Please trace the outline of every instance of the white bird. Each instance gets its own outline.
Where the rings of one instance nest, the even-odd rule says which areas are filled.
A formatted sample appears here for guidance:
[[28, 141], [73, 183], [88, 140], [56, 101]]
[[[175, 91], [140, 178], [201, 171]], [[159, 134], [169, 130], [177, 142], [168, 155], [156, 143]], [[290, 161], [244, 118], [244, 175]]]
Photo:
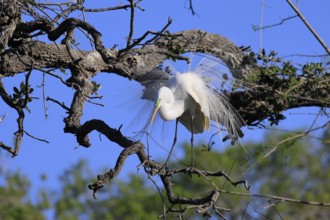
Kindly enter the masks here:
[[167, 121], [178, 119], [180, 123], [184, 125], [189, 131], [195, 134], [204, 132], [204, 130], [209, 130], [210, 124], [210, 108], [208, 100], [208, 89], [200, 75], [190, 72], [178, 74], [168, 80], [165, 85], [160, 88], [158, 92], [157, 100], [156, 100], [151, 120], [151, 124], [159, 108], [160, 117], [164, 120]]
[[[208, 131], [210, 127], [210, 121], [214, 121], [217, 125], [221, 124], [227, 128], [229, 138], [233, 140], [243, 136], [243, 132], [239, 129], [244, 125], [244, 121], [228, 101], [226, 97], [214, 88], [211, 84], [214, 80], [201, 68], [198, 68], [194, 71], [190, 71], [183, 73], [178, 73], [167, 80], [159, 81], [157, 85], [153, 85], [151, 90], [146, 87], [145, 94], [154, 93], [157, 88], [158, 90], [152, 115], [150, 122], [151, 125], [158, 111], [161, 118], [166, 121], [176, 120], [175, 138], [166, 162], [166, 164], [170, 156], [176, 141], [177, 123], [179, 122], [187, 129], [191, 132], [191, 147], [193, 147], [193, 134], [203, 133], [204, 131]], [[193, 166], [193, 150], [192, 152], [192, 168]]]

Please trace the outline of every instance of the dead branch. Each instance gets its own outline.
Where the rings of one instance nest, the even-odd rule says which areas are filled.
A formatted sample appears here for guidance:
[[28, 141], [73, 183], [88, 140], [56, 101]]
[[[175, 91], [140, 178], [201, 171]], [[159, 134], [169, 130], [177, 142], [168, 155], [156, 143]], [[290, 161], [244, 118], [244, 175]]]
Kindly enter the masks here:
[[67, 110], [68, 113], [70, 110], [70, 108], [66, 106], [64, 102], [61, 102], [50, 97], [48, 97], [47, 96], [46, 101], [51, 101], [57, 104], [63, 108], [63, 109]]
[[256, 31], [262, 30], [274, 27], [279, 26], [283, 24], [287, 21], [297, 17], [297, 15], [293, 15], [295, 16], [291, 16], [281, 19], [280, 22], [274, 24], [262, 26], [253, 25], [253, 30]]
[[[61, 106], [67, 112], [67, 116], [64, 120], [64, 132], [74, 135], [78, 144], [85, 147], [93, 146], [89, 139], [89, 134], [94, 131], [101, 133], [108, 139], [123, 148], [117, 159], [115, 167], [104, 174], [98, 176], [98, 181], [88, 186], [95, 196], [100, 189], [114, 179], [121, 171], [127, 158], [132, 155], [137, 155], [141, 165], [149, 176], [159, 176], [165, 189], [168, 200], [172, 205], [166, 210], [183, 213], [188, 209], [195, 209], [198, 213], [209, 217], [211, 209], [221, 217], [220, 211], [230, 211], [215, 206], [221, 193], [232, 193], [228, 191], [216, 189], [210, 191], [201, 198], [188, 198], [176, 195], [173, 188], [173, 176], [189, 174], [195, 177], [223, 177], [231, 184], [236, 187], [242, 183], [247, 191], [249, 187], [246, 180], [234, 181], [223, 171], [207, 171], [189, 168], [172, 170], [155, 161], [151, 160], [145, 151], [145, 146], [141, 142], [131, 140], [123, 135], [119, 129], [114, 129], [102, 120], [92, 119], [82, 122], [85, 104], [98, 89], [90, 79], [101, 72], [114, 73], [120, 76], [135, 80], [146, 86], [143, 78], [150, 73], [154, 73], [157, 66], [167, 59], [187, 59], [181, 55], [188, 52], [198, 52], [211, 55], [218, 59], [228, 67], [234, 78], [239, 84], [244, 86], [242, 90], [236, 91], [227, 91], [226, 95], [233, 106], [238, 110], [249, 125], [255, 125], [267, 118], [272, 119], [276, 123], [283, 119], [282, 111], [293, 108], [305, 106], [330, 107], [329, 80], [328, 73], [315, 74], [306, 67], [299, 76], [297, 69], [289, 76], [278, 77], [280, 69], [274, 74], [269, 74], [268, 69], [256, 61], [256, 57], [245, 48], [238, 47], [225, 37], [197, 30], [184, 31], [172, 34], [166, 31], [173, 20], [169, 19], [167, 24], [158, 31], [150, 31], [133, 41], [134, 29], [134, 18], [135, 8], [141, 9], [138, 5], [139, 1], [130, 0], [128, 5], [99, 9], [86, 9], [81, 0], [65, 9], [61, 3], [52, 5], [51, 3], [35, 3], [37, 7], [42, 7], [55, 13], [54, 18], [49, 15], [45, 17], [46, 10], [39, 14], [33, 10], [34, 5], [27, 3], [20, 3], [16, 5], [14, 1], [5, 4], [1, 1], [0, 19], [1, 29], [5, 34], [0, 36], [0, 96], [8, 106], [17, 111], [18, 115], [17, 121], [18, 127], [16, 134], [14, 149], [0, 141], [0, 147], [15, 156], [18, 152], [24, 133], [41, 141], [46, 141], [32, 136], [24, 130], [23, 124], [25, 115], [24, 110], [30, 100], [29, 80], [32, 70], [40, 70], [44, 73], [57, 78], [65, 85], [75, 89], [70, 106], [48, 97], [46, 101], [51, 101]], [[108, 49], [103, 45], [101, 33], [85, 20], [69, 17], [70, 13], [76, 10], [83, 12], [94, 12], [116, 10], [131, 9], [130, 27], [126, 47], [120, 51], [114, 48]], [[18, 101], [13, 99], [4, 86], [2, 78], [16, 75], [27, 71], [23, 94]], [[73, 33], [76, 28], [83, 30], [87, 37], [90, 35], [95, 46], [95, 51], [84, 51], [72, 48], [74, 37]], [[50, 41], [56, 41], [63, 36], [62, 44], [52, 44], [35, 40], [35, 36], [46, 35]], [[267, 195], [246, 194], [242, 196], [256, 196], [291, 202], [299, 202], [292, 199]], [[50, 69], [68, 69], [70, 75], [67, 80], [53, 73]], [[21, 14], [23, 10], [36, 20], [29, 22], [21, 22]], [[158, 70], [155, 80], [168, 77], [167, 73]], [[267, 63], [272, 57], [257, 57]], [[191, 0], [189, 11], [195, 14]], [[290, 79], [298, 82], [292, 86]], [[321, 203], [308, 202], [308, 204], [316, 205]], [[303, 19], [298, 10], [297, 15]]]
[[276, 201], [277, 202], [286, 202], [302, 204], [316, 206], [324, 206], [329, 207], [330, 205], [330, 203], [318, 202], [312, 201], [308, 201], [295, 199], [279, 196], [271, 195], [253, 194], [244, 193], [240, 192], [236, 192], [224, 190], [219, 190], [219, 192], [234, 195], [244, 196], [251, 197], [256, 197], [270, 199], [270, 202], [273, 203]]
[[313, 28], [309, 23], [307, 20], [294, 4], [289, 0], [287, 0], [287, 2], [290, 6], [296, 13], [310, 31], [321, 45], [326, 51], [328, 54], [329, 56], [330, 54], [330, 50], [325, 43]]
[[101, 33], [98, 32], [93, 26], [88, 23], [78, 19], [74, 18], [69, 18], [65, 20], [64, 20], [57, 28], [48, 33], [48, 36], [49, 40], [54, 41], [57, 39], [66, 32], [72, 32], [74, 28], [79, 27], [86, 31], [93, 37], [94, 41], [95, 48], [101, 55], [104, 61], [107, 63], [112, 59], [110, 55], [107, 53], [106, 49], [103, 44], [101, 38]]

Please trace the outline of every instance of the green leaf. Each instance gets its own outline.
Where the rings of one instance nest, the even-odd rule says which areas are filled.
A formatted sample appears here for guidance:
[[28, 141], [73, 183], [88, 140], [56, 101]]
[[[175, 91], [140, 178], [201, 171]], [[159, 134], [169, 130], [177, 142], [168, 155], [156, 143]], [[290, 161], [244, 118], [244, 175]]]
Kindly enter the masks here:
[[31, 111], [27, 105], [26, 104], [25, 108], [30, 114], [31, 112]]
[[67, 73], [65, 68], [64, 70], [64, 68], [60, 66], [59, 68], [61, 73], [65, 74], [66, 76]]
[[17, 87], [13, 87], [14, 92], [18, 94], [19, 92], [18, 88]]
[[23, 91], [26, 89], [26, 86], [23, 80], [20, 84], [20, 90]]

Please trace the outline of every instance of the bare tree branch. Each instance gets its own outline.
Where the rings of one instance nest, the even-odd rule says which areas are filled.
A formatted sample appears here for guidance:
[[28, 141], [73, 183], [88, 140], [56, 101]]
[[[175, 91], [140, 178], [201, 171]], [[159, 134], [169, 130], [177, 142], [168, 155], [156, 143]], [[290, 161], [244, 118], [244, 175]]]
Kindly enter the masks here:
[[130, 29], [129, 34], [127, 39], [127, 43], [126, 47], [129, 47], [130, 44], [134, 33], [134, 23], [135, 13], [134, 0], [129, 0], [131, 6], [130, 7], [130, 13], [131, 11], [130, 20]]
[[193, 16], [197, 14], [196, 13], [193, 6], [193, 0], [189, 0], [189, 5], [188, 10], [190, 10]]
[[330, 205], [330, 203], [317, 202], [313, 201], [309, 201], [294, 199], [280, 196], [270, 195], [252, 194], [237, 192], [230, 191], [224, 190], [219, 190], [219, 192], [224, 193], [235, 195], [251, 197], [256, 197], [270, 199], [270, 202], [286, 202], [302, 204], [316, 206], [322, 206], [329, 207]]
[[[195, 52], [210, 55], [228, 67], [239, 90], [223, 91], [231, 103], [240, 113], [248, 125], [258, 125], [267, 118], [276, 125], [284, 117], [281, 112], [293, 108], [305, 106], [330, 107], [329, 74], [320, 64], [305, 65], [299, 70], [289, 63], [280, 60], [273, 54], [267, 55], [262, 52], [258, 57], [246, 47], [239, 47], [223, 36], [212, 34], [198, 30], [191, 30], [174, 33], [167, 31], [172, 19], [158, 31], [148, 31], [133, 41], [135, 8], [141, 9], [137, 1], [129, 0], [129, 4], [99, 9], [86, 9], [82, 1], [66, 4], [60, 3], [10, 2], [0, 3], [0, 29], [4, 34], [0, 36], [0, 95], [6, 105], [18, 112], [17, 122], [18, 128], [13, 149], [0, 141], [0, 147], [16, 157], [24, 134], [41, 141], [47, 141], [31, 135], [24, 130], [23, 124], [25, 116], [24, 109], [32, 99], [29, 80], [33, 70], [37, 70], [56, 78], [63, 84], [75, 90], [69, 107], [64, 103], [48, 97], [44, 100], [56, 103], [66, 111], [67, 115], [64, 120], [64, 132], [74, 135], [78, 144], [85, 147], [93, 146], [89, 138], [91, 132], [96, 131], [104, 135], [109, 140], [119, 145], [122, 149], [114, 167], [104, 174], [98, 176], [98, 180], [89, 186], [95, 196], [100, 189], [114, 179], [121, 171], [127, 158], [136, 154], [147, 176], [159, 176], [166, 192], [167, 198], [171, 205], [162, 215], [166, 216], [166, 212], [178, 212], [180, 216], [187, 210], [192, 209], [205, 216], [209, 216], [213, 212], [224, 218], [221, 212], [231, 210], [221, 208], [216, 205], [221, 193], [236, 193], [223, 190], [213, 184], [214, 189], [199, 198], [190, 198], [176, 195], [173, 186], [173, 178], [178, 175], [187, 175], [205, 178], [214, 177], [223, 178], [235, 187], [241, 184], [248, 190], [249, 186], [246, 180], [235, 181], [223, 171], [210, 171], [188, 168], [170, 169], [151, 159], [145, 150], [143, 143], [131, 140], [123, 135], [119, 129], [115, 129], [100, 119], [89, 119], [82, 121], [85, 103], [90, 102], [99, 87], [92, 79], [101, 72], [114, 74], [134, 80], [146, 86], [144, 79], [149, 74], [157, 72], [155, 79], [167, 79], [168, 74], [156, 68], [167, 59], [177, 59], [188, 60], [183, 54], [189, 52]], [[119, 50], [115, 48], [107, 49], [103, 44], [101, 33], [85, 20], [70, 17], [75, 10], [80, 13], [119, 10], [131, 9], [129, 32], [125, 48]], [[20, 96], [16, 98], [5, 89], [2, 79], [19, 74], [28, 72], [20, 90], [13, 88]], [[95, 51], [84, 51], [73, 47], [75, 29], [81, 29], [95, 46]], [[274, 200], [317, 205], [322, 203], [302, 201], [281, 197], [243, 193], [243, 196], [257, 196]], [[52, 72], [57, 69], [68, 69], [69, 79], [65, 79]], [[20, 19], [23, 11], [35, 20], [26, 23]], [[34, 40], [41, 35], [47, 37], [56, 44]], [[264, 157], [268, 156], [277, 149], [282, 142], [278, 142]], [[194, 16], [195, 11], [190, 0], [189, 9]], [[306, 134], [298, 134], [290, 139], [291, 141]], [[61, 44], [54, 42], [63, 37]], [[297, 11], [299, 17], [303, 19], [302, 15]], [[308, 132], [314, 131], [312, 127]]]
[[318, 41], [321, 45], [326, 51], [328, 54], [329, 56], [330, 54], [330, 50], [325, 43], [313, 28], [306, 19], [300, 11], [295, 6], [290, 0], [287, 0], [287, 2], [296, 13], [306, 26]]
[[299, 16], [295, 15], [294, 16], [290, 16], [286, 18], [281, 19], [280, 22], [274, 24], [263, 26], [259, 26], [253, 25], [253, 30], [256, 31], [263, 30], [265, 29], [274, 27], [279, 26], [283, 24], [284, 24], [284, 22], [297, 17]]

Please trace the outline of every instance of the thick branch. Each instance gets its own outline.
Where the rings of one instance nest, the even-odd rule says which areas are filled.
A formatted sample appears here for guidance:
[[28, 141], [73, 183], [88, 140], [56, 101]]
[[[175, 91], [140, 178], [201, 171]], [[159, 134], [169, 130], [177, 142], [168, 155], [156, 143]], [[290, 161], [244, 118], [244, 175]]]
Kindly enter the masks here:
[[118, 144], [124, 148], [126, 148], [134, 144], [134, 142], [124, 138], [120, 131], [120, 130], [113, 129], [108, 126], [105, 122], [101, 120], [94, 119], [84, 123], [81, 127], [80, 125], [78, 132], [76, 134], [78, 143], [83, 146], [87, 147], [90, 146], [87, 135], [91, 132], [95, 130], [101, 133], [107, 137], [110, 140]]
[[97, 192], [106, 184], [107, 184], [118, 175], [122, 168], [127, 157], [136, 153], [141, 163], [144, 167], [145, 171], [151, 175], [159, 174], [160, 177], [166, 189], [169, 201], [174, 205], [175, 204], [203, 205], [214, 202], [215, 197], [214, 197], [212, 192], [202, 198], [187, 198], [174, 196], [174, 191], [172, 187], [173, 184], [171, 180], [172, 175], [173, 175], [187, 171], [187, 173], [198, 175], [211, 176], [224, 176], [232, 185], [245, 184], [245, 187], [248, 187], [246, 181], [240, 181], [236, 182], [231, 180], [227, 174], [222, 171], [216, 172], [211, 172], [196, 170], [189, 171], [184, 169], [178, 170], [173, 170], [165, 171], [163, 165], [149, 159], [145, 151], [142, 143], [130, 140], [123, 136], [119, 129], [114, 129], [107, 125], [104, 121], [94, 119], [84, 123], [84, 124], [75, 130], [78, 143], [84, 146], [90, 146], [88, 138], [88, 134], [95, 130], [105, 135], [108, 139], [124, 148], [117, 160], [115, 167], [106, 173], [98, 176], [98, 181], [88, 187], [93, 191], [94, 198]]
[[[176, 53], [175, 49], [181, 47], [186, 52], [199, 52], [213, 55], [223, 61], [232, 71], [238, 75], [244, 75], [249, 73], [258, 69], [255, 65], [245, 63], [243, 59], [244, 55], [240, 49], [227, 39], [219, 35], [211, 34], [197, 30], [191, 30], [172, 34], [177, 37], [169, 38], [165, 36], [160, 38], [155, 45], [145, 46], [144, 48], [132, 49], [126, 52], [124, 56], [117, 57], [118, 50], [106, 50], [107, 54], [115, 59], [117, 62], [106, 64], [96, 52], [78, 51], [75, 52], [75, 57], [80, 58], [85, 65], [86, 69], [94, 69], [95, 71], [112, 72], [114, 71], [122, 76], [135, 79], [145, 74], [165, 60], [172, 56]], [[63, 46], [47, 44], [32, 41], [32, 42], [23, 44], [21, 47], [17, 48], [23, 56], [22, 59], [30, 55], [26, 51], [32, 50], [38, 59], [35, 60], [34, 64], [41, 68], [59, 67], [59, 62], [65, 69], [71, 61], [64, 51]], [[50, 39], [55, 40], [65, 32], [75, 26], [84, 27], [98, 36], [98, 32], [84, 22], [77, 19], [67, 19], [57, 28], [50, 33]], [[24, 72], [28, 70], [27, 67], [22, 66], [8, 65], [10, 59], [15, 59], [13, 55], [14, 51], [7, 51], [1, 64], [1, 74], [14, 74], [18, 72]], [[41, 52], [46, 51], [46, 53]]]
[[[0, 25], [1, 31], [6, 33], [0, 36], [0, 94], [5, 103], [18, 112], [16, 139], [14, 149], [0, 142], [0, 147], [16, 156], [24, 133], [34, 138], [23, 129], [24, 109], [29, 101], [29, 79], [32, 69], [41, 70], [51, 68], [57, 69], [62, 68], [70, 69], [71, 75], [66, 81], [59, 77], [64, 84], [75, 89], [70, 108], [55, 100], [50, 99], [67, 110], [68, 116], [64, 119], [65, 125], [64, 131], [75, 135], [78, 143], [85, 147], [92, 146], [88, 136], [92, 131], [97, 131], [104, 135], [111, 141], [120, 145], [123, 149], [118, 158], [115, 167], [103, 175], [98, 176], [98, 181], [88, 187], [95, 193], [119, 174], [128, 156], [136, 154], [147, 175], [159, 175], [166, 191], [168, 199], [172, 205], [195, 205], [199, 213], [208, 214], [208, 208], [214, 207], [220, 195], [219, 189], [211, 191], [202, 198], [188, 198], [176, 196], [172, 186], [172, 176], [185, 173], [205, 177], [212, 176], [223, 177], [233, 185], [244, 184], [245, 188], [249, 188], [246, 181], [233, 181], [224, 171], [211, 172], [194, 169], [186, 169], [170, 170], [149, 158], [142, 143], [133, 141], [124, 136], [119, 129], [114, 129], [101, 120], [94, 119], [81, 123], [85, 103], [98, 88], [90, 79], [100, 72], [114, 73], [127, 78], [135, 80], [145, 85], [143, 78], [152, 72], [158, 75], [153, 75], [154, 79], [163, 79], [167, 77], [166, 73], [154, 69], [166, 59], [183, 59], [182, 54], [188, 52], [199, 52], [212, 55], [222, 61], [229, 69], [234, 77], [245, 90], [227, 92], [228, 99], [241, 114], [248, 124], [261, 121], [268, 117], [275, 117], [274, 121], [279, 120], [282, 112], [287, 109], [304, 106], [311, 106], [330, 107], [329, 78], [321, 74], [307, 73], [308, 76], [299, 77], [295, 72], [282, 78], [268, 72], [240, 48], [224, 37], [197, 30], [185, 31], [173, 34], [165, 32], [171, 21], [159, 32], [148, 31], [135, 41], [132, 40], [134, 29], [134, 9], [139, 1], [130, 0], [131, 16], [130, 31], [125, 49], [119, 51], [115, 49], [106, 49], [102, 43], [101, 34], [90, 24], [82, 20], [74, 18], [67, 18], [56, 27], [53, 26], [59, 19], [78, 9], [84, 11], [83, 5], [79, 2], [60, 12], [53, 21], [39, 20], [20, 24], [20, 14], [9, 4], [5, 6], [15, 13], [12, 15], [4, 10], [0, 10]], [[1, 78], [15, 75], [26, 71], [30, 71], [26, 78], [24, 95], [25, 99], [20, 98], [19, 103], [7, 93], [2, 83]], [[82, 29], [92, 36], [96, 51], [87, 51], [73, 50], [70, 44], [74, 38], [74, 31], [77, 27]], [[40, 31], [34, 36], [46, 33], [50, 41], [55, 41], [64, 35], [63, 45], [44, 43], [32, 40], [31, 32]], [[288, 80], [293, 75], [298, 83], [292, 86]], [[40, 16], [35, 16], [33, 10], [27, 10], [40, 20]], [[245, 86], [253, 81], [255, 87]], [[190, 9], [194, 14], [191, 0]], [[30, 6], [27, 1], [26, 8]]]
[[[85, 51], [72, 51], [74, 57], [79, 60], [79, 67], [87, 70], [77, 74], [89, 71], [91, 77], [99, 72], [109, 72], [142, 82], [145, 75], [147, 74], [162, 62], [172, 56], [177, 48], [184, 48], [184, 52], [201, 52], [215, 56], [224, 62], [238, 79], [243, 76], [248, 79], [250, 75], [257, 77], [261, 75], [261, 67], [246, 58], [242, 50], [227, 39], [219, 35], [206, 33], [196, 30], [174, 33], [171, 37], [164, 35], [153, 44], [142, 48], [134, 48], [118, 56], [118, 51], [114, 49], [106, 50], [111, 57], [115, 57], [109, 64], [105, 63], [99, 53], [95, 51], [91, 52]], [[317, 83], [312, 83], [315, 79], [306, 79], [300, 90], [288, 93], [291, 96], [284, 95], [288, 88], [281, 87], [282, 83], [276, 81], [279, 80], [276, 77], [267, 79], [267, 83], [266, 87], [272, 89], [264, 89], [261, 80], [253, 91], [246, 91], [232, 92], [227, 94], [232, 104], [241, 114], [248, 124], [259, 122], [270, 116], [275, 115], [285, 110], [305, 106], [314, 106], [329, 107], [329, 93], [325, 92], [329, 83], [329, 79]], [[33, 58], [34, 67], [39, 69], [46, 68], [68, 68], [72, 66], [72, 62], [64, 45], [60, 45], [44, 44], [45, 43], [31, 41], [22, 44], [19, 48], [12, 50], [8, 50], [2, 57], [0, 65], [0, 74], [12, 75], [18, 72], [28, 71], [30, 67], [19, 61], [21, 60], [29, 64]], [[19, 51], [20, 57], [17, 57], [15, 50]], [[308, 93], [306, 93], [304, 87], [309, 88]], [[160, 74], [160, 78], [168, 77]]]
[[20, 9], [16, 1], [1, 1], [0, 4], [0, 53], [2, 53], [6, 48], [9, 42], [13, 35], [17, 25], [18, 25], [21, 19], [21, 14]]
[[85, 21], [74, 18], [69, 18], [65, 20], [57, 27], [57, 28], [48, 33], [48, 37], [51, 41], [55, 41], [57, 39], [66, 32], [72, 31], [74, 28], [78, 28], [79, 27], [87, 31], [93, 38], [95, 46], [95, 48], [101, 55], [104, 61], [107, 63], [111, 60], [111, 57], [107, 52], [102, 42], [101, 37], [101, 33], [98, 32], [93, 26], [86, 22]]

